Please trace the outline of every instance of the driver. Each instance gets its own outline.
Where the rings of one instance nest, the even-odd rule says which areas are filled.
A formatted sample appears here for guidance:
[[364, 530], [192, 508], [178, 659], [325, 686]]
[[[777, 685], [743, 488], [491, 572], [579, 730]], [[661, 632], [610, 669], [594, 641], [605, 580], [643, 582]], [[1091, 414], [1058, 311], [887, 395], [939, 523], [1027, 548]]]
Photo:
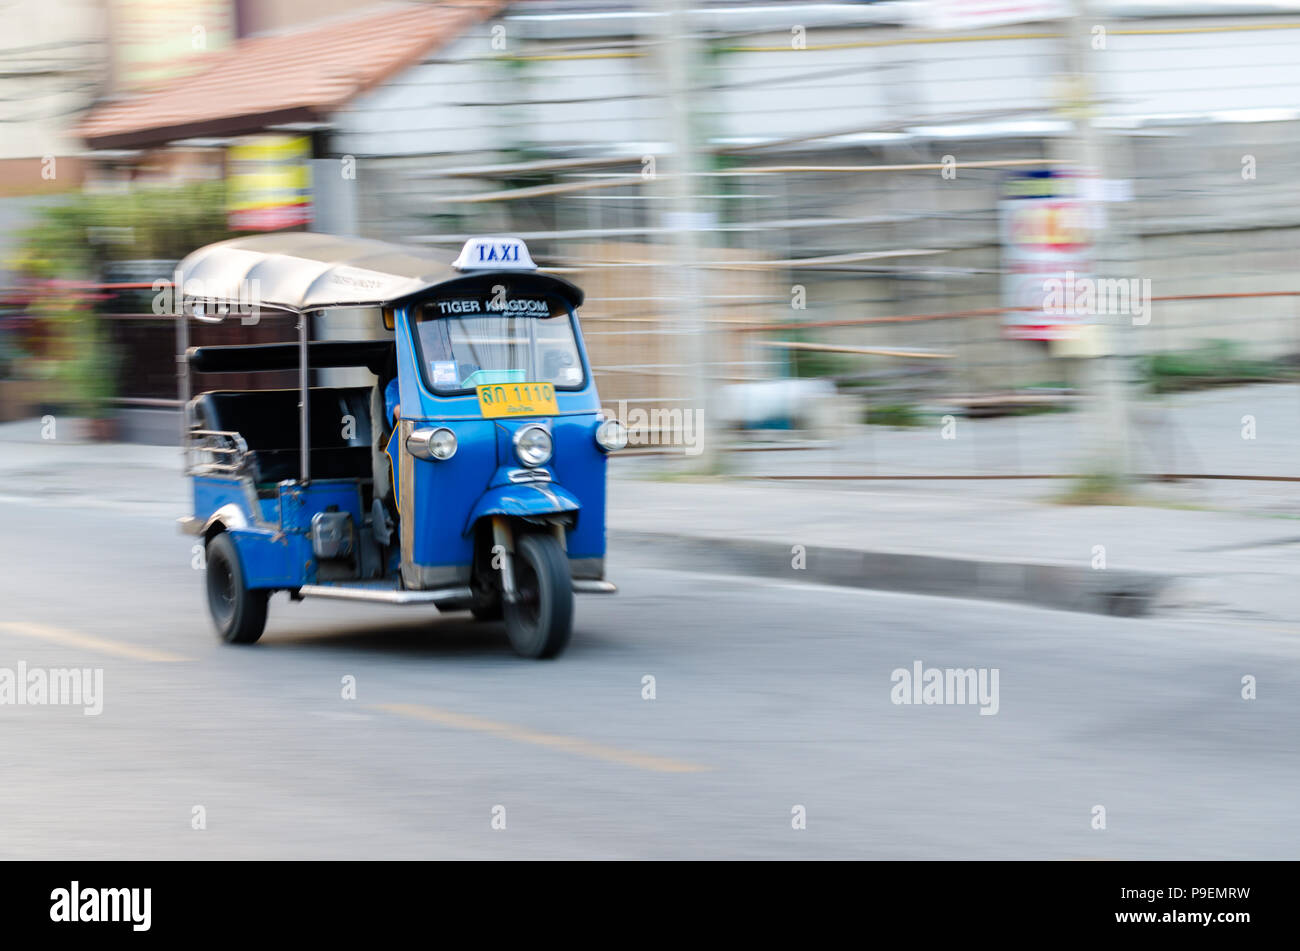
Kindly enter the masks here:
[[390, 363], [389, 371], [394, 374], [384, 388], [384, 405], [387, 428], [383, 431], [380, 445], [384, 454], [384, 464], [387, 469], [387, 483], [381, 495], [377, 493], [372, 502], [372, 524], [376, 542], [386, 547], [391, 543], [398, 513], [396, 502], [396, 475], [394, 461], [389, 450], [400, 414], [399, 384], [395, 366]]
[[390, 428], [395, 428], [397, 419], [400, 418], [400, 400], [398, 379], [395, 375], [386, 386], [384, 392], [385, 408]]

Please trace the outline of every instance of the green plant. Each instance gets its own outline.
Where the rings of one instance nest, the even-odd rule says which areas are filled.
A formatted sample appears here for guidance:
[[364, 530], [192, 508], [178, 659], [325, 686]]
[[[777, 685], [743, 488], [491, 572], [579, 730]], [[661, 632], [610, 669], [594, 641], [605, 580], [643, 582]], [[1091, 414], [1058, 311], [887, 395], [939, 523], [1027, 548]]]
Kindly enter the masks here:
[[1242, 355], [1239, 344], [1225, 340], [1214, 340], [1192, 350], [1151, 355], [1140, 362], [1139, 367], [1144, 382], [1156, 393], [1178, 392], [1217, 386], [1257, 382], [1274, 382], [1295, 378], [1294, 370], [1277, 362], [1249, 358]]
[[71, 413], [92, 418], [104, 418], [112, 412], [112, 401], [117, 392], [116, 379], [118, 360], [102, 321], [92, 312], [83, 298], [69, 293], [43, 297], [34, 308], [39, 316], [53, 325], [55, 366], [53, 377], [58, 385], [59, 400]]
[[1067, 489], [1054, 500], [1060, 503], [1072, 505], [1108, 505], [1113, 506], [1138, 504], [1129, 483], [1119, 475], [1107, 473], [1088, 473], [1075, 478]]
[[125, 194], [77, 194], [39, 210], [33, 223], [19, 233], [19, 251], [12, 267], [22, 276], [35, 279], [92, 280], [106, 261], [152, 259], [177, 260], [196, 248], [232, 236], [226, 224], [226, 190], [222, 182], [171, 187], [142, 187]]
[[902, 427], [914, 427], [923, 425], [924, 421], [919, 411], [914, 405], [905, 403], [891, 403], [887, 404], [868, 404], [864, 413], [863, 421], [869, 424]]
[[73, 411], [92, 418], [109, 416], [117, 388], [118, 355], [110, 340], [105, 322], [95, 314], [89, 295], [59, 282], [95, 282], [108, 262], [118, 260], [178, 260], [196, 248], [228, 237], [224, 183], [217, 182], [175, 187], [143, 187], [124, 194], [75, 194], [38, 210], [33, 223], [18, 233], [18, 251], [11, 265], [14, 272], [37, 287], [30, 312], [51, 331], [52, 378], [57, 381], [61, 400]]
[[789, 355], [792, 374], [797, 377], [820, 378], [834, 377], [848, 374], [860, 368], [860, 361], [855, 361], [847, 355], [831, 352], [791, 349]]
[[113, 401], [118, 392], [117, 377], [119, 358], [115, 348], [110, 344], [101, 321], [89, 314], [83, 322], [79, 322], [81, 351], [74, 364], [79, 386], [76, 393], [81, 415], [94, 419], [105, 418], [113, 413]]
[[1012, 406], [1000, 415], [1015, 417], [1025, 417], [1050, 414], [1071, 412], [1073, 408], [1071, 404], [1060, 402], [1054, 403], [1034, 403]]

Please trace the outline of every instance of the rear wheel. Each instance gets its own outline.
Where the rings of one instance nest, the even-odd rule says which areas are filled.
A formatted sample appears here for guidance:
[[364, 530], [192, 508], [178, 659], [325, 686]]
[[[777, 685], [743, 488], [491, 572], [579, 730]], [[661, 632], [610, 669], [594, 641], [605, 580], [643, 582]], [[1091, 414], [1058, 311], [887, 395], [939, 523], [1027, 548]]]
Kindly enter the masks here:
[[548, 535], [526, 534], [517, 540], [513, 564], [516, 600], [505, 604], [504, 611], [508, 636], [517, 653], [528, 658], [548, 658], [556, 656], [565, 648], [571, 635], [573, 616], [573, 595], [568, 560], [556, 539]]
[[265, 627], [269, 590], [250, 590], [247, 586], [235, 544], [228, 534], [222, 532], [211, 539], [207, 545], [206, 564], [206, 584], [210, 612], [219, 636], [228, 643], [249, 644], [256, 642], [262, 634]]

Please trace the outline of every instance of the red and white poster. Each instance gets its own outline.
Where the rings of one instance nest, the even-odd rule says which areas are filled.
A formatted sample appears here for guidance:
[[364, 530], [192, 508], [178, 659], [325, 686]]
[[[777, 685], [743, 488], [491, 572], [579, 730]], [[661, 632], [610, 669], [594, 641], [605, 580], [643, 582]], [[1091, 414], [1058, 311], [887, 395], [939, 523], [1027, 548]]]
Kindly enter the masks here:
[[1068, 292], [1077, 282], [1091, 280], [1094, 257], [1091, 203], [1086, 196], [1086, 178], [1075, 173], [1052, 170], [1039, 170], [1009, 174], [1003, 181], [1003, 196], [998, 208], [1002, 251], [1002, 297], [1005, 335], [1015, 339], [1038, 340], [1073, 339], [1094, 317], [1070, 305], [1075, 298]]

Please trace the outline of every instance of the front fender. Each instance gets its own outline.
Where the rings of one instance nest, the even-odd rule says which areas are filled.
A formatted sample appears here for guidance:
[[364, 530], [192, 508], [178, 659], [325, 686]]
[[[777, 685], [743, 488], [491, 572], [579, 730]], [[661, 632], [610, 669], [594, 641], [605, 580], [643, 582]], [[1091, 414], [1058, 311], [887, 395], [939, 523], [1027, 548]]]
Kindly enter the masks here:
[[533, 482], [500, 486], [488, 490], [479, 499], [471, 511], [462, 533], [468, 536], [481, 518], [497, 515], [521, 517], [555, 514], [578, 511], [581, 506], [577, 498], [562, 487], [551, 483]]

